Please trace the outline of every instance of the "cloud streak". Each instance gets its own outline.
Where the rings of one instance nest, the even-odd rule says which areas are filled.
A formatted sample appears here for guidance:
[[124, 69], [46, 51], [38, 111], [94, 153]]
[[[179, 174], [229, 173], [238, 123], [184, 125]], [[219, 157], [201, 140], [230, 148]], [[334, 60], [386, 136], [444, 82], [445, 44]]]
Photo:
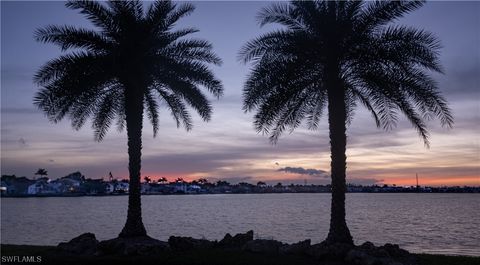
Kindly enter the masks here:
[[322, 170], [308, 168], [298, 167], [286, 167], [276, 170], [281, 172], [292, 173], [302, 175], [306, 175], [316, 177], [321, 177], [325, 178], [329, 177], [326, 171]]

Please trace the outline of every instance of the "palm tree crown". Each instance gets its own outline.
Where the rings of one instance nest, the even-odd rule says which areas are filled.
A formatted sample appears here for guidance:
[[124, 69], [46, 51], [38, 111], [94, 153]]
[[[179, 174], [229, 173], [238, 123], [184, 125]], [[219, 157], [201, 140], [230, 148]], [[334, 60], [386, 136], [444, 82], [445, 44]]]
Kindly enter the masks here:
[[297, 128], [304, 119], [310, 129], [316, 129], [327, 102], [328, 93], [327, 80], [328, 71], [338, 72], [339, 89], [345, 90], [347, 118], [350, 119], [357, 104], [362, 103], [372, 114], [378, 127], [389, 129], [395, 126], [399, 112], [404, 113], [428, 146], [428, 133], [423, 120], [438, 117], [442, 124], [450, 127], [454, 122], [444, 98], [439, 94], [436, 83], [425, 71], [443, 72], [438, 58], [440, 45], [438, 40], [431, 34], [425, 31], [403, 26], [393, 26], [388, 23], [421, 6], [424, 1], [377, 1], [369, 3], [358, 1], [296, 1], [288, 4], [275, 4], [262, 10], [258, 16], [260, 24], [277, 23], [286, 27], [264, 35], [244, 45], [240, 53], [240, 58], [245, 62], [254, 62], [254, 68], [245, 85], [244, 92], [244, 110], [258, 109], [255, 119], [255, 124], [258, 131], [269, 133], [272, 141], [276, 141], [284, 130]]
[[48, 173], [47, 170], [43, 168], [39, 168], [36, 172], [35, 175], [40, 175], [42, 178], [45, 174], [45, 176], [49, 174]]
[[107, 7], [97, 2], [89, 1], [71, 1], [65, 5], [71, 9], [79, 9], [99, 30], [80, 29], [69, 26], [47, 26], [36, 31], [35, 38], [39, 41], [58, 45], [63, 50], [73, 49], [73, 51], [50, 61], [40, 68], [34, 78], [35, 82], [43, 87], [33, 101], [54, 122], [60, 121], [66, 114], [71, 119], [73, 128], [78, 129], [82, 127], [87, 119], [92, 117], [96, 140], [102, 140], [115, 118], [120, 129], [124, 128], [127, 103], [125, 97], [132, 93], [141, 93], [147, 116], [153, 125], [155, 135], [158, 131], [158, 107], [160, 102], [165, 102], [178, 126], [182, 124], [189, 131], [193, 125], [186, 103], [193, 107], [204, 120], [209, 121], [211, 114], [211, 106], [199, 87], [203, 86], [217, 97], [221, 96], [223, 89], [220, 81], [216, 79], [207, 66], [207, 62], [218, 65], [222, 62], [211, 50], [212, 46], [206, 41], [198, 39], [186, 39], [182, 37], [199, 31], [193, 28], [172, 30], [179, 19], [193, 12], [194, 7], [189, 4], [178, 5], [168, 1], [154, 1], [144, 15], [141, 1], [109, 1]]
[[428, 146], [428, 133], [425, 121], [437, 117], [443, 126], [452, 127], [453, 119], [445, 99], [439, 94], [436, 82], [429, 76], [429, 72], [443, 72], [438, 58], [440, 46], [439, 41], [430, 33], [410, 27], [392, 25], [391, 22], [422, 6], [425, 1], [294, 1], [289, 3], [277, 3], [261, 10], [257, 18], [261, 26], [272, 23], [281, 24], [282, 28], [263, 35], [245, 44], [239, 54], [239, 58], [246, 63], [251, 62], [254, 66], [244, 86], [244, 111], [255, 111], [254, 122], [256, 130], [270, 135], [270, 139], [274, 144], [285, 130], [293, 130], [305, 122], [309, 129], [315, 130], [326, 107], [328, 110], [331, 151], [332, 200], [330, 228], [327, 243], [354, 243], [345, 221], [346, 128], [358, 104], [362, 104], [372, 115], [378, 127], [389, 129], [395, 126], [400, 113], [404, 114]]
[[189, 131], [192, 127], [192, 119], [186, 105], [190, 105], [206, 122], [211, 118], [212, 107], [201, 89], [205, 88], [218, 98], [222, 95], [223, 88], [221, 82], [215, 78], [208, 65], [221, 65], [221, 59], [213, 53], [211, 44], [201, 39], [185, 39], [184, 37], [198, 31], [193, 28], [174, 30], [177, 20], [193, 12], [194, 8], [191, 4], [176, 4], [169, 1], [153, 1], [145, 12], [142, 3], [135, 1], [108, 1], [106, 5], [93, 1], [70, 1], [65, 4], [69, 9], [77, 9], [91, 21], [97, 30], [84, 29], [67, 26], [49, 26], [36, 30], [35, 37], [38, 41], [58, 45], [63, 51], [71, 49], [71, 52], [50, 61], [40, 68], [34, 78], [35, 82], [42, 87], [34, 99], [34, 103], [55, 123], [68, 116], [74, 129], [80, 129], [87, 120], [91, 117], [95, 140], [102, 141], [109, 127], [116, 121], [120, 131], [126, 126], [128, 138], [129, 170], [130, 175], [129, 202], [127, 222], [120, 236], [125, 237], [145, 236], [146, 232], [141, 219], [140, 186], [140, 179], [143, 117], [144, 111], [152, 124], [155, 137], [159, 128], [159, 105], [166, 104], [178, 126], [182, 125]]

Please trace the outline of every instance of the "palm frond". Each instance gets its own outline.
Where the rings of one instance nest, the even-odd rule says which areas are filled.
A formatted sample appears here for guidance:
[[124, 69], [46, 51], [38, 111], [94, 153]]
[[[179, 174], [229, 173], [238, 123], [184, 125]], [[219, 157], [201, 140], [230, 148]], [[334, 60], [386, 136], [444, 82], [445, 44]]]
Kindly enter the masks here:
[[92, 127], [94, 130], [94, 137], [96, 141], [102, 141], [106, 134], [112, 122], [117, 114], [118, 106], [119, 102], [114, 91], [109, 93], [105, 94], [99, 102], [95, 111], [95, 115], [93, 119]]
[[309, 94], [304, 92], [303, 94], [297, 95], [289, 100], [286, 104], [277, 115], [272, 129], [269, 138], [271, 143], [277, 143], [279, 137], [285, 130], [289, 130], [290, 133], [300, 125], [305, 116], [307, 111], [305, 106], [308, 101]]
[[142, 19], [143, 17], [143, 6], [141, 1], [137, 0], [125, 0], [119, 1], [113, 0], [109, 0], [107, 3], [114, 12], [116, 15], [120, 15], [126, 17], [132, 18], [133, 20], [138, 21]]
[[112, 65], [108, 57], [88, 52], [74, 52], [69, 54], [61, 56], [48, 62], [39, 69], [34, 76], [34, 82], [40, 85], [44, 85], [54, 81], [62, 79], [66, 82], [81, 81], [87, 77], [100, 76], [105, 75], [105, 80], [112, 77], [107, 75], [112, 74], [111, 69]]
[[188, 3], [183, 3], [179, 5], [175, 7], [175, 9], [168, 13], [165, 20], [166, 22], [167, 27], [171, 28], [172, 27], [173, 27], [178, 20], [183, 17], [186, 16], [190, 15], [195, 9], [195, 8], [192, 4]]
[[160, 95], [161, 99], [165, 101], [169, 109], [172, 116], [176, 122], [178, 129], [183, 123], [184, 128], [188, 131], [192, 130], [193, 125], [191, 117], [185, 105], [182, 101], [176, 94], [168, 92], [160, 87], [156, 87], [156, 89]]
[[286, 3], [274, 3], [267, 7], [262, 8], [261, 10], [257, 15], [257, 20], [261, 27], [262, 26], [272, 23], [276, 23], [287, 26], [289, 29], [296, 30], [301, 30], [305, 28], [305, 27], [299, 19], [298, 14], [294, 8], [290, 4]]
[[155, 138], [157, 134], [159, 129], [159, 117], [158, 108], [159, 106], [155, 97], [152, 90], [147, 90], [145, 94], [145, 111], [146, 109], [147, 116], [151, 123], [153, 128], [153, 135]]
[[327, 100], [327, 94], [325, 89], [324, 89], [320, 91], [317, 97], [310, 97], [309, 101], [308, 102], [309, 107], [307, 107], [306, 114], [306, 118], [307, 128], [310, 130], [315, 130], [319, 127], [321, 117], [323, 116], [324, 110], [326, 108]]
[[203, 86], [211, 93], [218, 98], [223, 94], [223, 87], [221, 81], [217, 79], [209, 68], [203, 63], [197, 61], [184, 59], [182, 60], [176, 60], [171, 58], [167, 58], [163, 56], [159, 56], [157, 61], [156, 72], [153, 73], [155, 79], [162, 83], [162, 79], [168, 80], [169, 76], [177, 76], [189, 82]]
[[204, 121], [209, 121], [211, 118], [212, 109], [211, 105], [208, 100], [205, 96], [197, 86], [187, 81], [172, 76], [162, 80], [163, 89], [167, 89], [180, 98], [186, 101], [200, 116]]
[[94, 31], [90, 30], [82, 29], [78, 29], [72, 26], [63, 26], [61, 27], [52, 25], [43, 28], [37, 29], [34, 34], [36, 40], [41, 42], [48, 43], [52, 43], [58, 45], [64, 51], [71, 48], [81, 49], [85, 49], [94, 52], [106, 52], [110, 50], [112, 46], [108, 39], [104, 37], [100, 34]]
[[304, 25], [307, 26], [305, 30], [311, 33], [318, 34], [324, 30], [327, 22], [325, 15], [328, 13], [327, 6], [328, 1], [292, 1], [291, 4], [295, 9], [297, 15]]
[[166, 33], [165, 32], [166, 36], [161, 36], [168, 40], [168, 43], [166, 44], [169, 44], [181, 38], [194, 33], [199, 32], [199, 30], [195, 28], [185, 28], [183, 29], [182, 29], [174, 31], [170, 31]]
[[372, 1], [367, 4], [363, 12], [358, 19], [357, 30], [362, 31], [368, 31], [380, 26], [383, 26], [388, 23], [394, 20], [402, 17], [402, 16], [423, 6], [426, 1], [424, 0], [416, 1], [418, 0], [375, 0], [377, 1]]
[[151, 23], [152, 27], [156, 33], [157, 30], [158, 31], [162, 31], [166, 30], [167, 26], [165, 20], [168, 14], [174, 10], [175, 6], [171, 1], [154, 1], [150, 6], [148, 10], [147, 9], [146, 17], [149, 23]]
[[[379, 109], [380, 116], [381, 120], [384, 124], [390, 120], [394, 120], [394, 124], [398, 118], [387, 116], [391, 110], [396, 109], [400, 110], [405, 115], [412, 125], [417, 131], [424, 142], [425, 146], [429, 147], [429, 134], [425, 124], [418, 112], [422, 108], [416, 108], [408, 94], [405, 90], [401, 89], [406, 85], [401, 73], [392, 71], [388, 72], [373, 71], [364, 76], [364, 81], [370, 90], [370, 93], [376, 95], [376, 98], [384, 101], [382, 102], [379, 100], [373, 101]], [[382, 95], [379, 98], [378, 94]]]
[[208, 42], [203, 40], [191, 39], [185, 40], [180, 40], [170, 43], [166, 48], [161, 51], [162, 53], [171, 54], [171, 57], [181, 61], [184, 60], [192, 60], [209, 63], [216, 65], [221, 65], [222, 61], [212, 50], [212, 45]]
[[353, 96], [357, 98], [363, 105], [371, 114], [374, 120], [377, 127], [378, 128], [382, 127], [382, 123], [377, 112], [370, 101], [371, 100], [368, 96], [364, 95], [362, 90], [361, 89], [357, 89], [352, 87], [351, 90], [353, 92]]
[[85, 15], [96, 27], [102, 28], [104, 33], [115, 32], [117, 31], [114, 21], [112, 13], [104, 6], [98, 2], [94, 1], [84, 0], [75, 0], [73, 1], [67, 1], [65, 5], [68, 8], [75, 10], [80, 8], [80, 13]]

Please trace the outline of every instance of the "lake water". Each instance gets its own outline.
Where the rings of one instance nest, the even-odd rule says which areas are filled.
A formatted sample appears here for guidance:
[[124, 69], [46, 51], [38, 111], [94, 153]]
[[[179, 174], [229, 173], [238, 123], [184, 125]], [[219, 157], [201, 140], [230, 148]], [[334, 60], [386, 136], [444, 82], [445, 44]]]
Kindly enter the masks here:
[[[291, 243], [310, 238], [314, 244], [322, 241], [328, 233], [330, 200], [330, 194], [234, 194], [230, 195], [195, 195], [143, 196], [143, 219], [149, 235], [161, 240], [167, 240], [170, 235], [186, 236], [219, 240], [227, 233], [236, 233], [254, 230], [255, 237], [273, 239]], [[370, 241], [376, 244], [395, 243], [408, 250], [416, 252], [480, 256], [480, 194], [373, 194], [357, 193], [347, 195], [347, 221], [356, 243]], [[127, 196], [107, 197], [1, 198], [1, 243], [43, 245], [55, 245], [62, 241], [66, 241], [84, 232], [92, 232], [101, 240], [116, 237], [125, 222], [127, 207]]]

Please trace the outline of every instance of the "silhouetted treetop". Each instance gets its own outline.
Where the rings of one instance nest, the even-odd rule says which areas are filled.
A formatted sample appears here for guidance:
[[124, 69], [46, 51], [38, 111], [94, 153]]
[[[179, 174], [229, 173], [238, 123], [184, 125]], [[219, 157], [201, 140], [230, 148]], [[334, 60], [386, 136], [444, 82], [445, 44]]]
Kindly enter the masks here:
[[216, 97], [220, 97], [223, 91], [222, 84], [209, 69], [208, 64], [221, 65], [221, 60], [212, 50], [212, 45], [205, 40], [185, 37], [199, 30], [193, 28], [173, 29], [179, 19], [191, 13], [195, 8], [190, 4], [177, 4], [170, 1], [153, 1], [144, 13], [141, 1], [109, 1], [105, 4], [91, 1], [70, 1], [66, 3], [67, 8], [78, 10], [96, 26], [95, 30], [79, 28], [72, 26], [57, 26], [53, 25], [38, 29], [35, 33], [35, 39], [41, 42], [57, 44], [63, 51], [72, 51], [49, 61], [37, 71], [33, 81], [44, 88], [35, 96], [34, 103], [55, 123], [68, 116], [74, 129], [80, 129], [88, 118], [92, 118], [95, 132], [95, 139], [101, 140], [115, 119], [119, 130], [123, 129], [125, 121], [126, 96], [135, 93], [141, 93], [146, 114], [153, 125], [154, 135], [158, 132], [159, 124], [158, 108], [162, 103], [169, 109], [178, 126], [182, 125], [189, 131], [192, 127], [192, 119], [187, 107], [189, 104], [206, 122], [211, 118], [212, 106], [200, 88], [205, 88]]
[[440, 42], [434, 35], [426, 31], [404, 26], [392, 25], [391, 22], [422, 6], [425, 1], [294, 1], [289, 3], [276, 3], [262, 9], [256, 17], [260, 25], [275, 23], [285, 27], [264, 34], [246, 43], [239, 52], [239, 61], [252, 62], [253, 68], [244, 87], [244, 111], [251, 111], [257, 109], [255, 124], [257, 131], [269, 134], [272, 142], [276, 142], [282, 132], [295, 129], [305, 120], [309, 129], [316, 129], [327, 103], [328, 91], [326, 80], [330, 70], [329, 65], [339, 72], [338, 88], [346, 91], [347, 123], [351, 120], [353, 114], [359, 104], [363, 105], [372, 115], [378, 127], [388, 130], [396, 126], [400, 113], [404, 114], [423, 139], [425, 144], [429, 145], [426, 121], [437, 117], [443, 126], [452, 127], [453, 119], [446, 101], [439, 93], [437, 83], [427, 72], [431, 71], [443, 73], [439, 58]]
[[36, 172], [35, 175], [45, 176], [48, 175], [48, 171], [47, 170], [43, 168], [39, 168]]

